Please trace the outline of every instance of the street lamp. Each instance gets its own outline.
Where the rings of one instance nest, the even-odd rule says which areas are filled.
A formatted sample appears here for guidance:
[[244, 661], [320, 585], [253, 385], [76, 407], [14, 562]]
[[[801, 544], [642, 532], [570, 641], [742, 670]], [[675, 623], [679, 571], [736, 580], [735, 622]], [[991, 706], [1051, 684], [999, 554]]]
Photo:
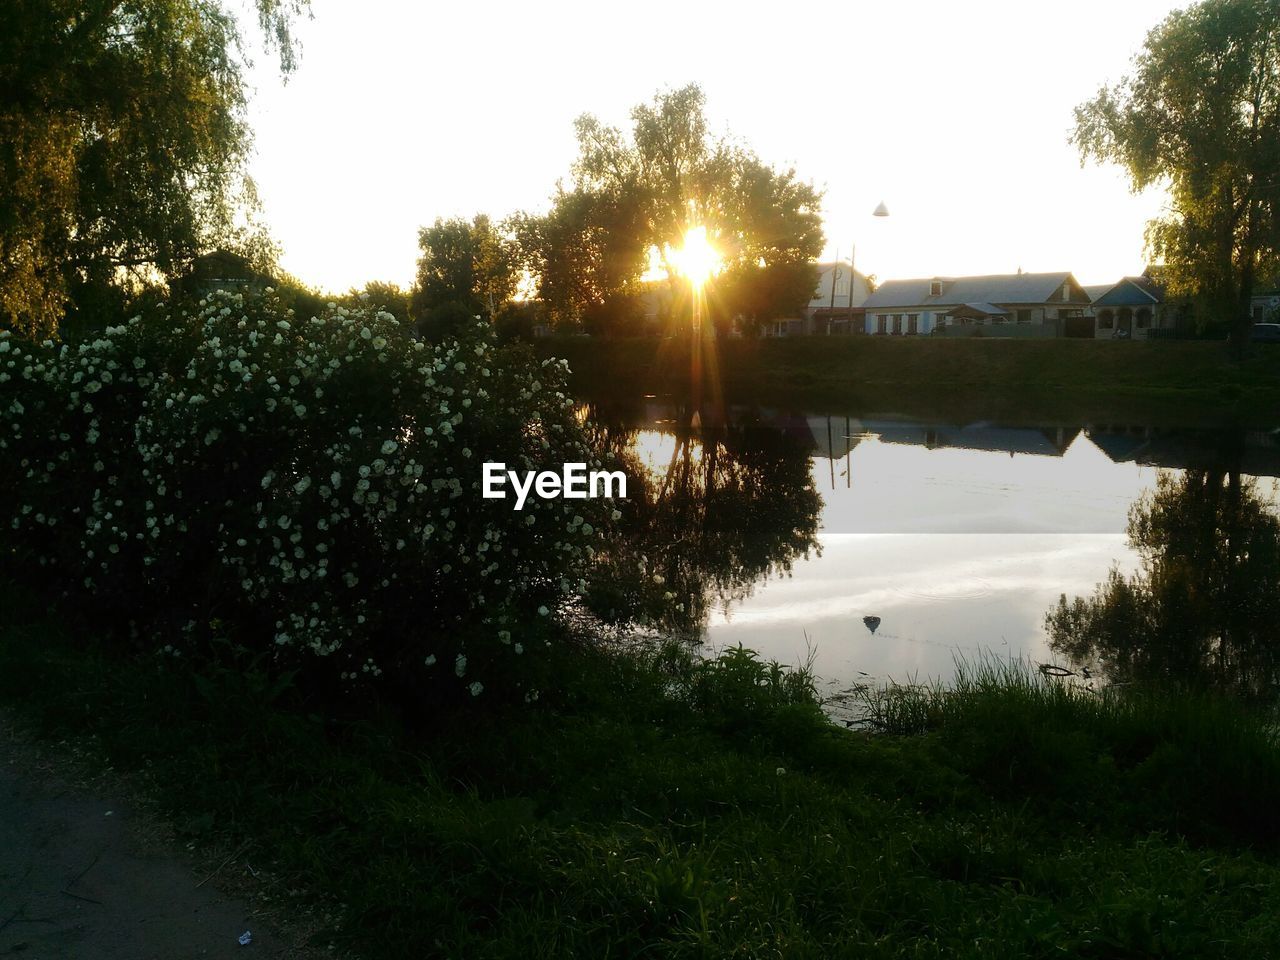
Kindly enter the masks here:
[[[851, 249], [851, 274], [849, 290], [849, 315], [850, 329], [852, 326], [854, 289], [856, 282], [856, 242]], [[886, 204], [881, 200], [872, 213], [872, 217], [886, 218], [890, 215]], [[834, 300], [834, 279], [833, 281], [833, 302]]]

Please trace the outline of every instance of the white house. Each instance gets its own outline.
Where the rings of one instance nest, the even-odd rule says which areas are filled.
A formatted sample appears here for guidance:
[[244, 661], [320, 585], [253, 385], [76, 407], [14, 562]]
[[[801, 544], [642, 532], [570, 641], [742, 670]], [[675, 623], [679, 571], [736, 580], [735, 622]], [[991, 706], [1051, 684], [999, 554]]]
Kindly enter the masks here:
[[1091, 299], [1070, 272], [1017, 274], [964, 277], [940, 277], [887, 281], [863, 302], [867, 335], [930, 335], [936, 331], [955, 336], [977, 335], [1023, 337], [1093, 336], [1092, 322], [1086, 315]]

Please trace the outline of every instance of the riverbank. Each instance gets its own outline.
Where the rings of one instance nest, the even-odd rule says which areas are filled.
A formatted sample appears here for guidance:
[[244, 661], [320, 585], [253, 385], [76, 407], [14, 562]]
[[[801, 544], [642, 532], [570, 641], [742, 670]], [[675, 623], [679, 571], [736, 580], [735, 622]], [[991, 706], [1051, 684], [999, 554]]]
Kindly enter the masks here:
[[1280, 798], [1280, 761], [1264, 721], [1227, 704], [1184, 698], [1146, 700], [1129, 709], [1026, 679], [982, 678], [945, 707], [925, 697], [899, 696], [876, 702], [886, 734], [870, 735], [829, 726], [804, 685], [740, 653], [706, 666], [671, 650], [661, 654], [566, 647], [556, 656], [561, 683], [535, 708], [486, 704], [413, 726], [373, 701], [326, 713], [256, 661], [176, 669], [171, 658], [124, 658], [98, 643], [82, 624], [21, 607], [11, 594], [0, 636], [0, 696], [47, 737], [89, 738], [105, 764], [147, 772], [163, 811], [191, 828], [192, 843], [225, 845], [270, 868], [306, 899], [337, 905], [341, 923], [318, 941], [361, 957], [788, 956], [1266, 956], [1280, 936], [1280, 836], [1271, 814]]
[[[716, 343], [717, 363], [706, 363], [708, 391], [718, 382], [728, 403], [799, 404], [817, 412], [903, 413], [932, 418], [981, 419], [997, 417], [1074, 418], [1083, 422], [1177, 423], [1183, 426], [1226, 422], [1265, 423], [1280, 415], [1280, 349], [1260, 344], [1251, 359], [1237, 364], [1228, 359], [1225, 344], [1210, 342], [1116, 342], [1100, 340], [1032, 340], [864, 337], [826, 337], [765, 340], [727, 340]], [[691, 366], [688, 345], [674, 340], [565, 338], [538, 341], [538, 352], [568, 359], [579, 396], [612, 398], [687, 393]]]

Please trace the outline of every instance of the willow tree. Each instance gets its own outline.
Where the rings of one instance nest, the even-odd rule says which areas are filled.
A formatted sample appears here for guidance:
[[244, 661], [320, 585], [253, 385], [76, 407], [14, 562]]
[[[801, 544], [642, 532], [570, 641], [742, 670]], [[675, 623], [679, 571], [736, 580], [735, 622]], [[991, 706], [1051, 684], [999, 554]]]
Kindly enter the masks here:
[[[131, 276], [156, 278], [177, 272], [199, 251], [215, 244], [254, 248], [244, 212], [254, 207], [253, 187], [244, 170], [251, 143], [243, 75], [248, 63], [234, 14], [217, 0], [6, 0], [0, 7], [0, 321], [39, 335], [55, 330], [71, 290], [78, 285], [119, 283]], [[286, 75], [295, 67], [296, 50], [289, 28], [307, 0], [254, 0], [260, 27]]]
[[[671, 258], [691, 228], [702, 227], [723, 263], [725, 293], [733, 286], [735, 306], [753, 308], [752, 285], [770, 293], [767, 309], [799, 310], [810, 298], [817, 277], [809, 265], [823, 247], [819, 192], [789, 169], [780, 171], [761, 161], [753, 151], [728, 137], [713, 134], [705, 117], [705, 96], [695, 84], [659, 94], [631, 111], [631, 129], [626, 132], [585, 114], [575, 122], [579, 154], [571, 169], [571, 182], [559, 188], [546, 218], [524, 218], [522, 237], [541, 295], [555, 312], [582, 313], [584, 306], [633, 293], [637, 279], [648, 270], [652, 251], [671, 277], [677, 272]], [[771, 271], [807, 272], [798, 285], [779, 285]], [[790, 290], [785, 303], [778, 304], [777, 289]]]
[[1214, 315], [1230, 320], [1233, 352], [1242, 356], [1249, 344], [1250, 300], [1258, 279], [1277, 266], [1280, 241], [1280, 0], [1204, 0], [1170, 15], [1149, 33], [1128, 77], [1076, 108], [1073, 140], [1083, 158], [1122, 164], [1136, 192], [1153, 185], [1167, 185], [1171, 200], [1169, 213], [1149, 223], [1146, 238], [1149, 252], [1166, 263], [1173, 292], [1196, 296]]

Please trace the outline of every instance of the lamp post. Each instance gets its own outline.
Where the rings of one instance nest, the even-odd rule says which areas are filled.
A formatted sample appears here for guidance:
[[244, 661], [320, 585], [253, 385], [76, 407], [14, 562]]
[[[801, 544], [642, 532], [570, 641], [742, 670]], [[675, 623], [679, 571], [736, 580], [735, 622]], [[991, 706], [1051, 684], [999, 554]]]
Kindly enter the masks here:
[[[853, 316], [853, 308], [854, 288], [856, 284], [856, 242], [851, 249], [851, 274], [849, 292], [849, 308], [850, 316], [849, 321], [851, 327]], [[872, 212], [872, 217], [887, 218], [890, 214], [886, 205], [882, 200]], [[833, 279], [833, 302], [834, 300], [834, 277]]]

